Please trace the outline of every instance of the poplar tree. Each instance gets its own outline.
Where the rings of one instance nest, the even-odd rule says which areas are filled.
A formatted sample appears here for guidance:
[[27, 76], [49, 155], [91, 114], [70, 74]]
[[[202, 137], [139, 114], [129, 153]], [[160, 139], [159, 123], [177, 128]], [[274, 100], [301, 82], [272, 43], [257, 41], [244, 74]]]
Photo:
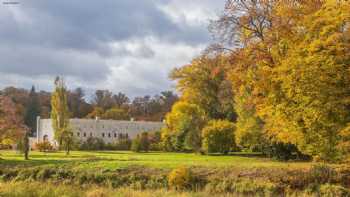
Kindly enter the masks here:
[[36, 92], [35, 93], [35, 88], [33, 85], [29, 95], [29, 99], [25, 112], [24, 119], [24, 123], [28, 126], [30, 130], [30, 134], [32, 134], [35, 132], [36, 126], [36, 119], [40, 114], [40, 105], [38, 96]]
[[53, 93], [52, 92], [51, 105], [52, 109], [51, 114], [52, 126], [54, 130], [54, 136], [57, 141], [59, 144], [60, 148], [63, 148], [68, 156], [73, 142], [73, 137], [72, 132], [69, 125], [69, 111], [67, 101], [67, 90], [63, 79], [57, 77], [55, 81], [55, 89]]

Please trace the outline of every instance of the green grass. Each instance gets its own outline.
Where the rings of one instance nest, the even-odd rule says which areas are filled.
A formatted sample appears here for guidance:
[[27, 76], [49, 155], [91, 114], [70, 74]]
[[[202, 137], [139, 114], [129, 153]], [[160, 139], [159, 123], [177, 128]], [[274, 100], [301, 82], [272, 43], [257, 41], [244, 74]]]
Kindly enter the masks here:
[[236, 154], [227, 156], [217, 155], [200, 155], [188, 153], [165, 153], [161, 152], [135, 153], [128, 151], [98, 151], [94, 152], [78, 151], [74, 151], [67, 157], [64, 152], [43, 153], [41, 152], [30, 152], [30, 160], [26, 161], [23, 159], [23, 155], [15, 152], [16, 151], [0, 151], [0, 167], [27, 167], [48, 165], [59, 166], [68, 166], [75, 169], [112, 169], [125, 168], [131, 166], [142, 166], [156, 168], [169, 169], [182, 166], [214, 168], [218, 167], [253, 168], [267, 167], [270, 168], [305, 168], [312, 164], [308, 162], [281, 162], [259, 157], [246, 155]]

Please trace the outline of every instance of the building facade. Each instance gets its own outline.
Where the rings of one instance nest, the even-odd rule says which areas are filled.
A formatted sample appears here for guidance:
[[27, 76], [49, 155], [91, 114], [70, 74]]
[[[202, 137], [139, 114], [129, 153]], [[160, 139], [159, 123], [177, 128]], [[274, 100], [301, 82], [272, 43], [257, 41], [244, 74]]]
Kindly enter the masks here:
[[[70, 119], [70, 125], [73, 132], [74, 137], [82, 142], [86, 140], [90, 137], [96, 137], [102, 139], [106, 143], [112, 143], [116, 141], [121, 138], [126, 138], [133, 139], [139, 134], [143, 132], [158, 131], [163, 127], [164, 123], [160, 122], [138, 121], [129, 121], [89, 119]], [[48, 141], [57, 147], [57, 143], [54, 138], [54, 132], [51, 119], [41, 119], [39, 116], [37, 119], [37, 131], [36, 140], [37, 142]]]

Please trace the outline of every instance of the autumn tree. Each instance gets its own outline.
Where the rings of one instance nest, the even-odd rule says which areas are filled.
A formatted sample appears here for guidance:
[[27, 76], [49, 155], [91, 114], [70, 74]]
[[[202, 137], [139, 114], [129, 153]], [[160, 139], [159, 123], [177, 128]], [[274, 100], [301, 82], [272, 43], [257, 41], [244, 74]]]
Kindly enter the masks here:
[[39, 115], [40, 117], [40, 103], [39, 98], [35, 90], [35, 88], [33, 85], [29, 94], [28, 101], [28, 103], [27, 101], [24, 117], [24, 122], [28, 127], [30, 130], [30, 134], [32, 135], [36, 132], [37, 118]]
[[171, 136], [171, 141], [172, 145], [176, 150], [180, 151], [185, 149], [189, 149], [197, 152], [200, 151], [201, 145], [201, 131], [204, 126], [206, 122], [206, 116], [203, 110], [198, 107], [197, 105], [188, 103], [184, 101], [178, 101], [173, 107], [171, 112], [167, 114], [166, 119], [166, 130], [167, 134], [163, 134], [166, 135]]
[[105, 113], [101, 114], [101, 116], [103, 119], [118, 120], [127, 120], [129, 119], [129, 115], [128, 114], [125, 110], [120, 108], [114, 107], [115, 108], [108, 109]]
[[24, 124], [22, 117], [18, 111], [17, 112], [16, 106], [12, 100], [8, 97], [0, 95], [0, 146], [6, 146], [16, 144], [17, 141], [22, 139], [27, 130], [26, 126]]
[[232, 65], [232, 82], [236, 92], [242, 88], [248, 89], [249, 95], [248, 100], [254, 111], [253, 117], [258, 117], [264, 122], [263, 129], [267, 136], [281, 142], [295, 144], [302, 152], [324, 160], [333, 160], [340, 156], [338, 146], [344, 139], [340, 135], [348, 123], [349, 112], [348, 108], [349, 82], [348, 70], [349, 60], [349, 4], [345, 1], [256, 1], [251, 0], [247, 1], [227, 1], [223, 16], [210, 27], [224, 41], [231, 44], [236, 44], [236, 48], [231, 49]]
[[208, 122], [208, 124], [203, 128], [202, 133], [202, 147], [205, 152], [210, 153], [221, 153], [226, 154], [228, 153], [235, 148], [235, 138], [234, 140], [235, 127], [234, 123], [230, 122], [226, 120], [212, 120]]
[[93, 109], [93, 108], [90, 104], [85, 101], [85, 94], [83, 89], [81, 88], [76, 88], [76, 89], [72, 91], [68, 91], [68, 97], [67, 95], [68, 101], [67, 100], [68, 106], [71, 112], [71, 117], [76, 118], [82, 118], [88, 115]]
[[69, 111], [67, 101], [67, 90], [63, 79], [58, 77], [57, 77], [55, 81], [55, 89], [53, 93], [52, 94], [51, 103], [52, 109], [51, 114], [52, 126], [54, 130], [54, 136], [57, 141], [59, 144], [59, 146], [65, 150], [67, 155], [68, 155], [71, 149], [73, 141], [73, 134], [70, 128], [69, 121]]
[[233, 105], [233, 95], [231, 83], [227, 80], [227, 72], [230, 65], [227, 57], [220, 55], [213, 57], [203, 55], [193, 60], [190, 64], [173, 70], [170, 76], [173, 80], [177, 81], [176, 89], [182, 93], [181, 99], [197, 105], [206, 112], [209, 118], [216, 119], [222, 119], [235, 120], [236, 116]]
[[92, 102], [94, 106], [101, 108], [104, 110], [106, 110], [112, 108], [114, 106], [113, 93], [108, 90], [96, 90], [95, 94], [93, 98], [93, 102]]

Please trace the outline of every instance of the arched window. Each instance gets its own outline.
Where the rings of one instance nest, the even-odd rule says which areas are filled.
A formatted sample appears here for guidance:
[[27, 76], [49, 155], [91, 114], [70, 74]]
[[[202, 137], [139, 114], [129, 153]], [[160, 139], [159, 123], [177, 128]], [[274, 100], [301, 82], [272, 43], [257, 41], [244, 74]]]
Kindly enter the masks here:
[[105, 133], [102, 133], [102, 137], [105, 137]]
[[77, 136], [80, 137], [80, 132], [77, 132]]
[[108, 132], [108, 137], [111, 138], [111, 134], [109, 133]]
[[86, 137], [86, 133], [84, 132], [83, 136]]

